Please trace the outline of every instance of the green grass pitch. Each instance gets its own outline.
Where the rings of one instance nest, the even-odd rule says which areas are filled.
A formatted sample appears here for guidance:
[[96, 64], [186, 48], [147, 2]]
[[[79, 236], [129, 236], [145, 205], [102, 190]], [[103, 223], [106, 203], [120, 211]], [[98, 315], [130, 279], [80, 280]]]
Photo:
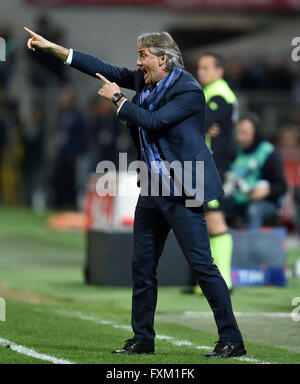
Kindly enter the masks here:
[[[85, 253], [85, 239], [82, 235], [56, 233], [46, 228], [45, 221], [46, 215], [37, 215], [24, 209], [1, 209], [0, 211], [0, 296], [6, 300], [6, 322], [0, 322], [0, 339], [6, 339], [41, 354], [82, 364], [94, 363], [99, 364], [141, 363], [146, 364], [221, 364], [277, 363], [279, 364], [300, 363], [300, 348], [299, 343], [300, 321], [294, 321], [288, 316], [279, 316], [278, 313], [288, 314], [295, 308], [291, 305], [293, 297], [300, 297], [300, 279], [290, 278], [287, 287], [253, 287], [236, 289], [232, 297], [234, 310], [237, 314], [237, 320], [243, 333], [248, 354], [245, 359], [210, 360], [204, 356], [218, 338], [215, 324], [209, 313], [210, 309], [204, 298], [190, 295], [182, 295], [180, 287], [160, 287], [155, 327], [157, 335], [155, 355], [126, 356], [110, 354], [112, 350], [122, 347], [125, 340], [133, 335], [130, 328], [131, 288], [100, 287], [85, 285], [83, 277], [83, 265]], [[0, 346], [0, 364], [52, 363]], [[300, 251], [289, 252], [289, 267], [300, 255]]]

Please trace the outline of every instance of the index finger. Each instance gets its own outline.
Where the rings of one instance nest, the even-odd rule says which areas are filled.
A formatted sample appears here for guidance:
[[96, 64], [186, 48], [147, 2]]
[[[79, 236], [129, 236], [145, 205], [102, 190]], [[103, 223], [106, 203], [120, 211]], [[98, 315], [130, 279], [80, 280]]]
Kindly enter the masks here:
[[24, 30], [30, 34], [31, 36], [35, 36], [36, 34], [36, 33], [29, 29], [30, 28], [24, 27]]
[[107, 84], [110, 84], [111, 82], [105, 78], [105, 77], [98, 73], [96, 73], [96, 76], [102, 81]]

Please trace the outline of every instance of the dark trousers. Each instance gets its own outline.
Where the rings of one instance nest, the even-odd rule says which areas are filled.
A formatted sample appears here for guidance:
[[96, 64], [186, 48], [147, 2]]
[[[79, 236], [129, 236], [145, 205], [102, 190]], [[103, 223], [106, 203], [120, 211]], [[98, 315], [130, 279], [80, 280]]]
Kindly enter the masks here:
[[192, 269], [197, 280], [213, 312], [218, 330], [220, 340], [236, 342], [242, 341], [242, 337], [235, 319], [227, 286], [211, 256], [209, 240], [206, 224], [206, 218], [202, 207], [192, 208], [185, 207], [184, 199], [180, 197], [173, 198], [173, 203], [163, 210], [155, 198], [148, 196], [140, 196], [135, 211], [134, 234], [134, 252], [132, 265], [133, 285], [132, 310], [132, 326], [134, 333], [134, 339], [152, 343], [155, 337], [154, 324], [154, 317], [157, 300], [157, 277], [156, 272], [158, 264], [168, 233], [172, 229], [182, 251]]

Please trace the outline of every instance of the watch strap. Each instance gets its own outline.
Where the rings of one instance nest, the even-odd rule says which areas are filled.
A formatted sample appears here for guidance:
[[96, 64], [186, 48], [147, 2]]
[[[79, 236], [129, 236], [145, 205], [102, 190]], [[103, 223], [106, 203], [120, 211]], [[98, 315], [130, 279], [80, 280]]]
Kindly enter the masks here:
[[112, 100], [115, 105], [116, 105], [116, 104], [122, 97], [126, 97], [121, 93], [115, 93], [113, 96]]

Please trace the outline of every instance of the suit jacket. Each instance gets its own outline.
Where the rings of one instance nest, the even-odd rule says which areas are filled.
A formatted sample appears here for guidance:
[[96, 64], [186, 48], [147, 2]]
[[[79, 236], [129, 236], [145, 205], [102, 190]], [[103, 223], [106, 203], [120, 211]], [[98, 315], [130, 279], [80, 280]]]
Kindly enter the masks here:
[[[175, 160], [179, 161], [184, 169], [184, 162], [188, 161], [192, 166], [191, 170], [192, 186], [196, 187], [196, 161], [204, 161], [203, 203], [218, 198], [224, 193], [220, 179], [210, 150], [205, 143], [205, 97], [201, 86], [189, 72], [183, 71], [182, 75], [166, 93], [157, 109], [151, 112], [137, 105], [139, 95], [145, 85], [144, 74], [141, 70], [130, 70], [126, 68], [121, 68], [104, 62], [93, 56], [74, 50], [71, 66], [85, 73], [95, 77], [97, 72], [101, 74], [110, 81], [117, 83], [120, 87], [134, 90], [136, 94], [131, 103], [129, 100], [124, 103], [119, 113], [119, 118], [126, 120], [140, 159], [139, 127], [147, 131], [150, 137], [158, 144], [163, 156], [170, 164]], [[177, 175], [175, 170], [174, 176], [183, 181], [186, 193], [190, 196], [195, 197], [195, 192], [191, 189], [187, 188], [184, 182], [184, 174]]]

